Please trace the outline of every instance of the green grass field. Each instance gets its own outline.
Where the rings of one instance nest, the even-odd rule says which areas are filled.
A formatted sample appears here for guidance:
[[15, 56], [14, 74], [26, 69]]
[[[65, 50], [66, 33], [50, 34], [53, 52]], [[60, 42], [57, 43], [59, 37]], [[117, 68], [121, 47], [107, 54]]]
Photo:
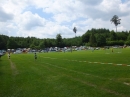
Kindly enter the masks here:
[[7, 55], [2, 56], [0, 60], [0, 97], [130, 97], [130, 48], [126, 48], [121, 50], [114, 49], [114, 51], [112, 54], [111, 50], [96, 50], [93, 52], [89, 50], [83, 51], [67, 52], [65, 53], [61, 52], [41, 53], [37, 53], [38, 59], [34, 61], [34, 55], [33, 53], [27, 54], [11, 54], [11, 59], [8, 59]]

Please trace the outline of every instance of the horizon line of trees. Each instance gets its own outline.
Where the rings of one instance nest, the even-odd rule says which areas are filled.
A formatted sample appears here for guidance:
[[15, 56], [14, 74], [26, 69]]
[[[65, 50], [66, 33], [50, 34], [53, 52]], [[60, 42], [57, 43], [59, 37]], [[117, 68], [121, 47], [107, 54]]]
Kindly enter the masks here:
[[29, 36], [25, 38], [23, 37], [11, 37], [4, 35], [0, 35], [0, 50], [5, 49], [9, 49], [24, 48], [41, 49], [47, 48], [50, 47], [64, 47], [79, 46], [83, 46], [83, 45], [95, 47], [111, 46], [118, 45], [122, 46], [125, 45], [130, 45], [130, 31], [114, 32], [113, 30], [111, 31], [108, 29], [102, 28], [98, 29], [92, 28], [92, 29], [87, 31], [81, 36], [77, 36], [73, 38], [62, 38], [61, 34], [57, 34], [56, 37], [56, 39], [44, 38], [46, 39], [41, 39], [34, 37], [29, 37]]

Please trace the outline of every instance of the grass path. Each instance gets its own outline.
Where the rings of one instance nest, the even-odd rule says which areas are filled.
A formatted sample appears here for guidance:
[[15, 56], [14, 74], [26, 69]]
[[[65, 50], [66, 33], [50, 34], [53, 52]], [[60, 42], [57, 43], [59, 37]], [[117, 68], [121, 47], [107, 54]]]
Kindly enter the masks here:
[[11, 68], [12, 72], [12, 73], [14, 76], [20, 73], [18, 71], [16, 67], [16, 66], [11, 60], [10, 58], [9, 60]]

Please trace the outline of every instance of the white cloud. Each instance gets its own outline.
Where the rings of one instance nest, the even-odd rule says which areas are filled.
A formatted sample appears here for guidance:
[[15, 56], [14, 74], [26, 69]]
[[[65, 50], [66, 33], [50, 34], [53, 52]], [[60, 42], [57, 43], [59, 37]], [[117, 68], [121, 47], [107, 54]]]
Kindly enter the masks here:
[[18, 20], [18, 21], [15, 22], [19, 23], [19, 27], [22, 27], [26, 29], [24, 30], [30, 30], [38, 26], [44, 26], [45, 20], [45, 19], [40, 17], [36, 14], [32, 14], [32, 13], [28, 11], [22, 14], [21, 15]]
[[[24, 36], [22, 37], [32, 36], [42, 38], [55, 38], [57, 34], [61, 34], [63, 38], [66, 37], [74, 37], [73, 27], [76, 26], [78, 30], [76, 36], [80, 36], [85, 33], [88, 29], [95, 28], [104, 28], [112, 30], [115, 30], [115, 25], [111, 24], [110, 20], [113, 16], [114, 15], [118, 15], [121, 19], [121, 23], [118, 27], [118, 31], [126, 30], [130, 30], [129, 26], [130, 24], [128, 21], [130, 20], [130, 13], [129, 15], [130, 9], [130, 1], [128, 0], [122, 3], [122, 1], [120, 0], [24, 0], [20, 1], [16, 0], [1, 0], [0, 5], [0, 34], [3, 34], [11, 36]], [[43, 10], [45, 16], [45, 13], [49, 13], [48, 16], [50, 13], [49, 19], [41, 16], [40, 17], [39, 13], [34, 13], [30, 11], [32, 10], [28, 10], [26, 9], [30, 7], [34, 7], [37, 9], [41, 9]]]
[[4, 9], [0, 7], [0, 20], [1, 22], [5, 22], [9, 20], [12, 20], [13, 18], [13, 14], [8, 13], [3, 10]]

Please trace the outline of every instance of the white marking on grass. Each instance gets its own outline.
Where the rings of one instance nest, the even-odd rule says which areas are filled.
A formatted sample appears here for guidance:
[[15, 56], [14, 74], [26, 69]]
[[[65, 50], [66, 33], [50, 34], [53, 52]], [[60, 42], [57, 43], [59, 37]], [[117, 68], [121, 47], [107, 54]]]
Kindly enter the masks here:
[[67, 59], [62, 59], [65, 60], [69, 60]]
[[114, 64], [112, 63], [106, 63], [109, 64]]
[[[101, 77], [101, 76], [93, 75], [94, 74], [84, 73], [85, 72], [75, 71], [76, 70], [68, 69], [68, 68], [64, 68], [65, 67], [57, 66], [57, 65], [54, 65], [49, 63], [45, 63], [45, 64], [48, 64], [49, 65], [57, 68], [62, 69], [67, 71], [69, 71], [74, 73], [77, 73], [77, 74], [82, 74], [87, 76], [93, 76], [93, 77], [100, 78], [100, 79], [107, 79], [107, 80], [116, 81], [112, 79], [106, 78], [105, 77]], [[44, 63], [44, 62], [43, 62]]]
[[[75, 61], [76, 62], [77, 61], [81, 63], [82, 62], [94, 63], [105, 64], [110, 64], [122, 66], [121, 65], [123, 66], [123, 64], [120, 64], [108, 63], [96, 62], [91, 62], [85, 61], [75, 60], [63, 59], [61, 60], [71, 61]], [[57, 58], [45, 57], [44, 58], [57, 59], [59, 58]], [[130, 65], [124, 65], [126, 66], [130, 66]]]
[[52, 59], [58, 59], [56, 58], [49, 58]]
[[49, 57], [43, 57], [46, 58], [51, 58]]
[[121, 64], [115, 64], [118, 65], [123, 65]]
[[74, 61], [78, 61], [76, 60], [71, 60]]
[[[55, 65], [48, 63], [44, 63], [54, 67], [63, 69], [69, 71], [74, 72], [79, 74], [90, 75], [90, 74], [85, 73], [76, 71], [74, 70], [69, 69]], [[94, 76], [93, 74], [92, 76]], [[95, 77], [96, 77], [96, 76], [95, 75]]]
[[125, 85], [130, 85], [130, 83], [124, 82]]

